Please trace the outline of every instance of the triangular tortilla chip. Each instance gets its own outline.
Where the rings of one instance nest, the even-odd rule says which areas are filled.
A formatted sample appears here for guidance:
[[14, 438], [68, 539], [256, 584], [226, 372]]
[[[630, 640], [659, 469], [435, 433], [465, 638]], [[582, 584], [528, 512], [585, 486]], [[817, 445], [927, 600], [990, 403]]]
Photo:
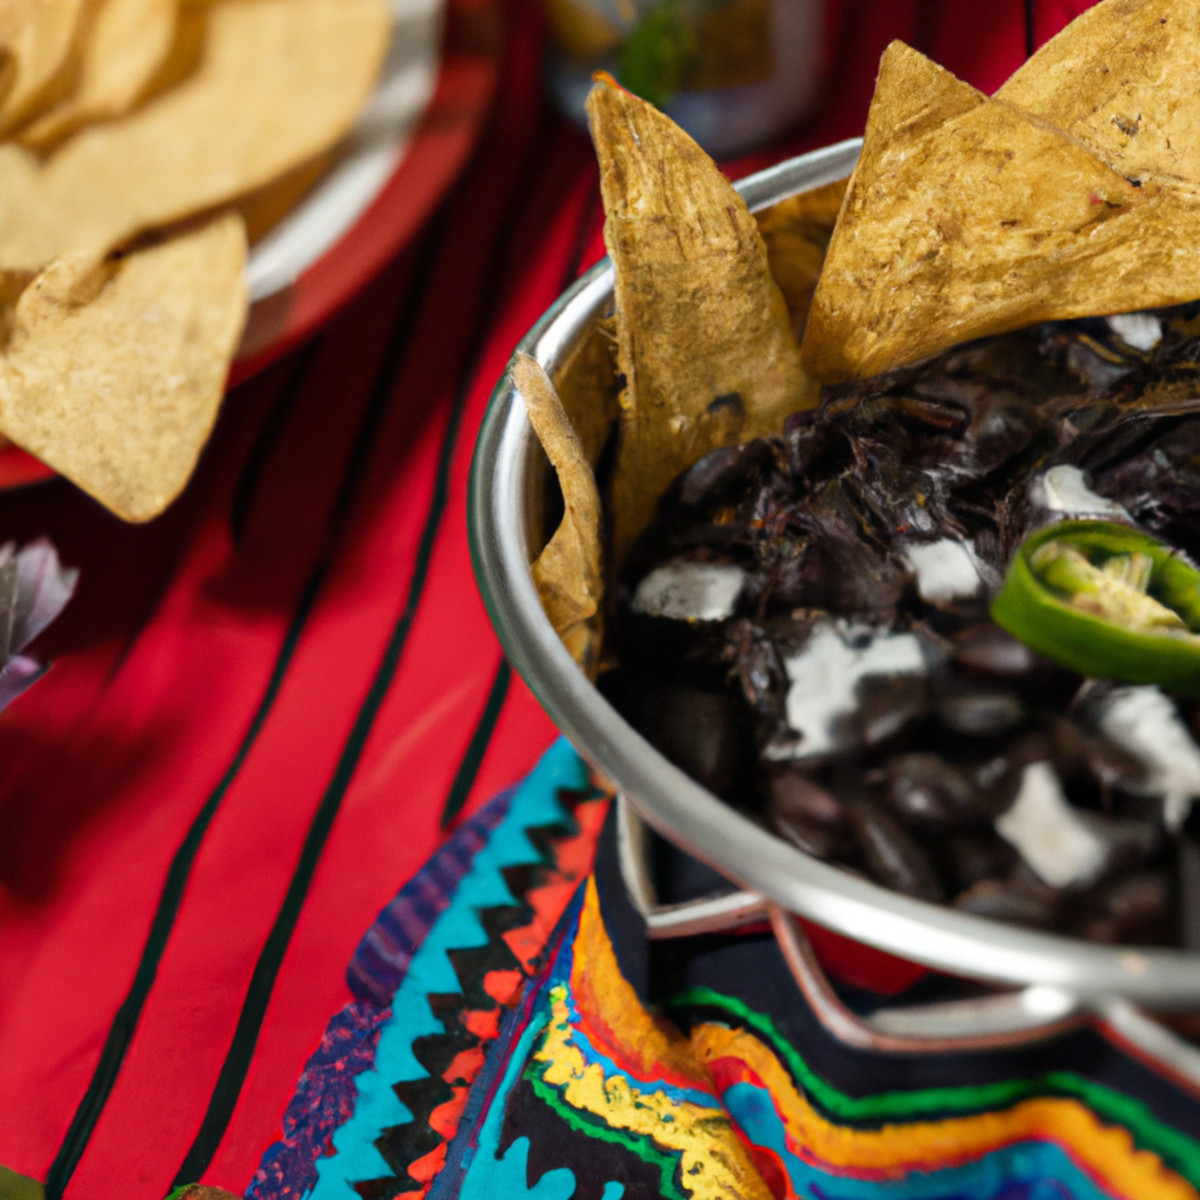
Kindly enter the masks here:
[[530, 421], [557, 475], [565, 506], [562, 521], [530, 569], [546, 614], [569, 652], [588, 673], [594, 676], [601, 639], [601, 551], [600, 538], [601, 502], [589, 461], [553, 385], [540, 364], [528, 355], [517, 355], [511, 367], [513, 381], [524, 400]]
[[1128, 178], [1164, 183], [1200, 194], [1200, 5], [1188, 0], [1107, 0], [1084, 12], [1019, 68], [995, 95], [1035, 113], [1095, 149], [1115, 169]]
[[595, 468], [608, 442], [619, 413], [614, 321], [610, 318], [596, 318], [590, 331], [567, 354], [556, 372], [554, 383], [569, 421], [577, 434], [589, 463]]
[[72, 58], [70, 88], [67, 96], [19, 130], [19, 139], [25, 144], [41, 148], [60, 139], [88, 121], [112, 117], [126, 112], [141, 96], [172, 47], [179, 0], [91, 0], [83, 22], [86, 27]]
[[9, 338], [0, 359], [0, 430], [125, 519], [141, 522], [158, 514], [184, 486], [213, 425], [248, 308], [244, 278], [246, 243], [241, 217], [231, 213], [164, 242], [101, 265], [84, 256], [66, 256], [45, 269], [22, 293], [11, 316]]
[[658, 497], [675, 475], [713, 448], [778, 428], [785, 414], [815, 402], [817, 392], [803, 373], [784, 298], [769, 272], [764, 245], [746, 205], [703, 150], [662, 113], [608, 80], [592, 88], [586, 105], [598, 158], [606, 217], [604, 238], [614, 264], [619, 368], [626, 379], [613, 501], [615, 558], [617, 562], [651, 516]]
[[0, 145], [0, 270], [35, 271], [67, 252], [101, 253], [144, 230], [164, 225], [241, 196], [327, 148], [347, 132], [370, 94], [392, 25], [384, 0], [240, 0], [204, 6], [208, 29], [202, 62], [180, 83], [127, 116], [80, 131], [43, 162], [19, 145]]
[[856, 167], [811, 307], [803, 344], [805, 366], [824, 382], [864, 376], [928, 356], [950, 345], [1036, 322], [1171, 303], [1200, 293], [1200, 260], [1188, 235], [1199, 223], [1182, 198], [1160, 189], [1135, 187], [1087, 147], [1024, 109], [982, 96], [907, 46], [894, 42], [884, 54], [861, 159]]

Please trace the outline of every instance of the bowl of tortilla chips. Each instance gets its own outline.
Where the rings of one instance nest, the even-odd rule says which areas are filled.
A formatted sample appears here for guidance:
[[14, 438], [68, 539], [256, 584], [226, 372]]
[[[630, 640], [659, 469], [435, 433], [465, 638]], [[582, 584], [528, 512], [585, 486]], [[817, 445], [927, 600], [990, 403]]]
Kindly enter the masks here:
[[128, 521], [144, 521], [160, 513], [185, 485], [213, 425], [236, 354], [260, 355], [278, 339], [287, 290], [363, 214], [398, 162], [409, 130], [433, 91], [442, 12], [437, 0], [398, 5], [385, 0], [45, 0], [11, 4], [0, 18], [0, 246], [5, 332], [0, 367], [0, 436]]
[[[471, 538], [478, 582], [505, 651], [558, 725], [639, 819], [725, 876], [739, 890], [675, 924], [679, 931], [713, 928], [713, 920], [761, 917], [763, 899], [780, 932], [794, 916], [921, 965], [1003, 987], [1004, 1030], [1041, 1029], [1099, 1011], [1145, 1045], [1165, 1045], [1155, 1025], [1142, 1038], [1132, 1005], [1164, 1013], [1193, 1009], [1200, 994], [1200, 959], [1180, 950], [1091, 944], [1050, 931], [1020, 928], [903, 895], [807, 855], [713, 794], [651, 745], [595, 687], [614, 607], [608, 586], [674, 479], [713, 451], [777, 430], [783, 420], [818, 403], [821, 385], [872, 377], [970, 341], [1048, 322], [1180, 305], [1200, 298], [1200, 100], [1200, 16], [1163, 0], [1106, 0], [1049, 43], [993, 97], [986, 97], [907, 47], [895, 43], [885, 54], [865, 137], [802, 156], [730, 186], [703, 153], [649, 106], [602, 80], [588, 101], [606, 208], [609, 256], [567, 291], [524, 338], [494, 396], [480, 435], [471, 482]], [[1155, 106], [1149, 97], [1173, 78], [1173, 103]], [[793, 943], [797, 978], [813, 964]], [[672, 914], [651, 913], [666, 937]], [[626, 850], [638, 842], [626, 820]]]

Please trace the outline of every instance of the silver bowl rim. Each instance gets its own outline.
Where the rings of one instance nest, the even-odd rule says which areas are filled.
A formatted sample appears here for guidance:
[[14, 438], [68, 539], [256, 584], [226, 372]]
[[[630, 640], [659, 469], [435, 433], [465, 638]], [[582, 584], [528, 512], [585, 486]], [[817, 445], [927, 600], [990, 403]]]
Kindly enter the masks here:
[[[568, 654], [544, 614], [532, 580], [522, 514], [526, 495], [525, 472], [537, 447], [524, 408], [507, 370], [492, 395], [479, 433], [469, 479], [468, 510], [469, 540], [476, 581], [507, 657], [562, 732], [588, 762], [624, 794], [645, 821], [670, 840], [736, 883], [831, 931], [926, 967], [999, 985], [1052, 987], [1096, 1005], [1121, 997], [1161, 1012], [1193, 1009], [1200, 998], [1200, 955], [1160, 948], [1102, 946], [1004, 924], [898, 894], [808, 856], [734, 810], [663, 757], [612, 708]], [[568, 288], [529, 331], [513, 352], [531, 355], [553, 376], [583, 331], [611, 304], [613, 274], [606, 257]], [[861, 148], [861, 139], [852, 139], [788, 160], [735, 184], [752, 211], [849, 175]]]

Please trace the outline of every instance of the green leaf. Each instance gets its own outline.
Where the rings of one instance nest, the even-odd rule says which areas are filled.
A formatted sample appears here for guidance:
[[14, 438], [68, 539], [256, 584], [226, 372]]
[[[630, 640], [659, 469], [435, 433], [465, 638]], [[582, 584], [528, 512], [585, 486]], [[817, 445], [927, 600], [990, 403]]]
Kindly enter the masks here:
[[697, 49], [696, 29], [681, 0], [664, 0], [644, 17], [631, 33], [625, 44], [617, 71], [617, 78], [622, 85], [657, 107], [662, 109], [681, 90], [688, 66], [694, 60]]

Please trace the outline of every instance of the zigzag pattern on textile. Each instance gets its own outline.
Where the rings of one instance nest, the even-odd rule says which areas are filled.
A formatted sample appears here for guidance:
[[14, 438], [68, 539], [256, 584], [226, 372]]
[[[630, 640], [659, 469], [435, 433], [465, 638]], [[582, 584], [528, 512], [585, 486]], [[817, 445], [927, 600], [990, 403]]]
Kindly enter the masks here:
[[247, 1200], [288, 1200], [305, 1193], [317, 1182], [316, 1159], [329, 1152], [332, 1133], [353, 1113], [355, 1098], [354, 1078], [373, 1064], [381, 1026], [390, 1015], [390, 1004], [414, 954], [492, 830], [508, 813], [515, 787], [498, 794], [456, 832], [390, 902], [361, 941], [347, 970], [347, 983], [356, 998], [330, 1019], [319, 1045], [306, 1064], [283, 1118], [283, 1137], [267, 1149], [247, 1191]]
[[482, 945], [446, 951], [446, 957], [461, 987], [458, 992], [430, 993], [429, 1004], [443, 1031], [414, 1039], [410, 1050], [427, 1074], [425, 1078], [397, 1082], [392, 1090], [411, 1116], [409, 1120], [383, 1129], [374, 1144], [393, 1175], [354, 1184], [361, 1200], [392, 1200], [400, 1195], [423, 1195], [445, 1160], [445, 1146], [455, 1132], [468, 1091], [482, 1065], [485, 1049], [497, 1034], [503, 1009], [515, 1000], [524, 981], [536, 970], [537, 962], [523, 963], [509, 946], [506, 936], [542, 924], [546, 935], [550, 931], [528, 898], [556, 872], [559, 848], [582, 835], [574, 815], [588, 794], [561, 790], [567, 820], [524, 830], [539, 856], [538, 862], [504, 868], [498, 871], [516, 902], [483, 909], [476, 914], [488, 940]]
[[454, 891], [493, 829], [506, 815], [516, 788], [510, 788], [490, 800], [485, 807], [458, 827], [453, 835], [381, 912], [360, 943], [346, 971], [347, 984], [358, 999], [388, 1007], [414, 955], [438, 915], [446, 908]]
[[[411, 1053], [427, 1072], [427, 1077], [395, 1083], [392, 1089], [411, 1116], [409, 1120], [383, 1129], [374, 1144], [394, 1174], [389, 1178], [359, 1182], [354, 1188], [364, 1200], [390, 1200], [397, 1195], [423, 1192], [444, 1160], [444, 1143], [453, 1131], [466, 1092], [479, 1070], [485, 1045], [493, 1039], [499, 1023], [502, 999], [506, 1004], [513, 996], [490, 996], [487, 982], [505, 974], [524, 978], [520, 963], [502, 937], [506, 933], [528, 923], [531, 911], [521, 891], [513, 888], [509, 878], [517, 872], [501, 871], [518, 902], [484, 910], [477, 915], [489, 939], [484, 946], [447, 951], [446, 956], [462, 988], [457, 992], [428, 995], [430, 1007], [444, 1031], [414, 1039]], [[550, 870], [553, 860], [547, 852], [557, 837], [568, 838], [574, 831], [564, 825], [528, 831], [528, 835], [544, 852], [542, 870]]]
[[588, 782], [584, 767], [564, 743], [552, 749], [514, 795], [511, 810], [479, 852], [449, 903], [412, 959], [379, 1042], [373, 1066], [358, 1076], [356, 1112], [332, 1135], [333, 1154], [317, 1162], [318, 1181], [311, 1194], [316, 1198], [377, 1200], [424, 1195], [445, 1160], [446, 1143], [455, 1133], [469, 1087], [481, 1069], [486, 1048], [497, 1037], [504, 1008], [517, 998], [578, 882], [588, 873], [608, 800]]

